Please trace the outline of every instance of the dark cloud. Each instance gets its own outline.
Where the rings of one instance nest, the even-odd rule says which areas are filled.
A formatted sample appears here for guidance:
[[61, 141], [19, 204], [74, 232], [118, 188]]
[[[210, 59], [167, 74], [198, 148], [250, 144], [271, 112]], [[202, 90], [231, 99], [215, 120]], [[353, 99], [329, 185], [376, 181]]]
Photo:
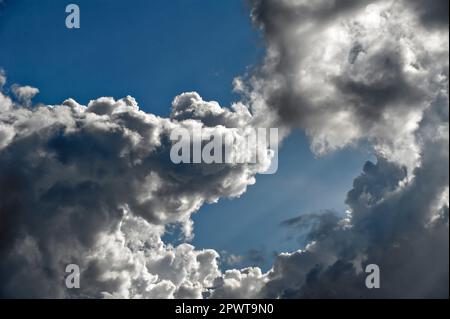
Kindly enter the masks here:
[[[351, 11], [337, 11], [337, 15], [329, 14], [326, 5], [332, 6], [337, 2], [255, 1], [254, 18], [267, 37], [268, 54], [265, 63], [243, 91], [247, 94], [254, 108], [275, 115], [275, 124], [303, 128], [311, 136], [313, 149], [319, 153], [339, 148], [363, 138], [371, 142], [378, 157], [377, 163], [367, 162], [347, 196], [348, 214], [343, 218], [331, 212], [308, 214], [286, 221], [282, 224], [296, 230], [301, 242], [310, 242], [305, 248], [296, 252], [279, 254], [272, 269], [266, 274], [252, 276], [253, 281], [233, 275], [233, 284], [225, 279], [214, 292], [213, 298], [248, 293], [248, 285], [254, 288], [248, 296], [270, 298], [448, 298], [448, 244], [448, 148], [448, 32], [424, 25], [420, 11], [404, 2], [376, 1], [370, 6], [353, 7]], [[365, 265], [378, 264], [381, 271], [381, 289], [367, 289], [365, 285]], [[301, 19], [295, 16], [299, 11], [308, 16]], [[257, 273], [254, 268], [246, 273]]]
[[[272, 269], [259, 280], [261, 287], [253, 296], [268, 298], [448, 298], [449, 291], [448, 278], [449, 243], [448, 238], [448, 181], [449, 177], [448, 128], [448, 100], [438, 98], [426, 112], [417, 132], [423, 143], [421, 166], [409, 173], [399, 164], [379, 158], [376, 164], [367, 161], [361, 175], [355, 179], [353, 188], [347, 195], [350, 216], [341, 219], [331, 212], [308, 214], [285, 221], [283, 225], [296, 228], [300, 234], [306, 230], [309, 234], [310, 243], [304, 250], [279, 255]], [[366, 274], [364, 270], [367, 264], [377, 264], [381, 271], [381, 288], [369, 290], [365, 285]], [[228, 289], [226, 282], [218, 290], [217, 296], [226, 296]], [[431, 130], [441, 132], [436, 135]]]
[[[311, 239], [314, 243], [303, 252], [280, 255], [268, 276], [269, 280], [258, 296], [273, 298], [279, 297], [284, 298], [448, 298], [448, 217], [445, 213], [448, 209], [445, 203], [440, 213], [438, 208], [433, 211], [433, 207], [448, 184], [448, 171], [427, 167], [418, 169], [416, 179], [403, 188], [391, 189], [391, 175], [384, 175], [383, 166], [389, 171], [397, 166], [380, 160], [379, 164], [369, 164], [377, 173], [367, 171], [355, 180], [355, 187], [349, 194], [348, 199], [352, 212], [351, 224], [347, 225], [337, 218], [330, 219], [330, 214], [314, 215], [320, 222], [312, 223], [327, 227], [313, 227]], [[368, 290], [365, 286], [365, 264], [378, 264], [381, 270], [381, 289]], [[302, 224], [304, 220], [312, 217], [308, 215], [289, 221], [289, 226], [310, 227], [309, 223]], [[371, 181], [376, 178], [377, 185], [386, 184], [385, 188], [372, 187]], [[380, 192], [384, 193], [383, 199], [376, 200]], [[431, 222], [433, 213], [440, 217]], [[398, 167], [398, 176], [402, 175], [403, 169]], [[439, 160], [448, 160], [448, 155]], [[425, 194], [423, 185], [427, 185]]]
[[[269, 119], [264, 119], [286, 129], [301, 128], [311, 137], [313, 151], [322, 154], [365, 139], [369, 141], [388, 158], [404, 157], [408, 147], [412, 143], [413, 127], [423, 111], [440, 87], [445, 88], [448, 76], [448, 32], [428, 28], [417, 22], [418, 8], [409, 1], [298, 1], [254, 0], [252, 16], [256, 25], [262, 29], [267, 45], [267, 56], [259, 71], [250, 78], [247, 87], [241, 88], [253, 107], [262, 113], [272, 115]], [[435, 5], [433, 1], [424, 1], [420, 6], [427, 12], [432, 12]], [[399, 121], [403, 121], [410, 130], [399, 130]]]
[[435, 0], [431, 1], [417, 0], [412, 0], [410, 3], [417, 12], [419, 17], [425, 25], [429, 27], [433, 27], [448, 28], [449, 22], [449, 0]]
[[[254, 183], [254, 176], [263, 169], [262, 164], [184, 165], [177, 166], [170, 161], [170, 131], [179, 128], [203, 127], [202, 116], [208, 121], [217, 118], [209, 128], [215, 130], [216, 124], [223, 123], [221, 130], [247, 124], [251, 116], [244, 106], [235, 107], [235, 112], [221, 107], [215, 103], [203, 101], [199, 95], [194, 93], [184, 94], [174, 101], [174, 118], [164, 119], [140, 111], [135, 100], [129, 96], [117, 101], [111, 98], [101, 98], [90, 102], [86, 108], [70, 99], [58, 106], [30, 106], [31, 99], [37, 88], [15, 86], [14, 90], [19, 98], [17, 104], [0, 91], [0, 225], [1, 231], [0, 254], [1, 297], [54, 297], [81, 296], [100, 297], [104, 295], [128, 297], [143, 294], [169, 297], [175, 295], [201, 296], [204, 285], [219, 274], [216, 260], [218, 256], [214, 251], [198, 251], [183, 244], [177, 247], [165, 246], [161, 240], [165, 225], [173, 223], [181, 224], [185, 237], [192, 236], [192, 223], [189, 217], [205, 202], [213, 203], [222, 197], [235, 197], [245, 192], [247, 186]], [[76, 263], [82, 268], [84, 283], [81, 290], [69, 291], [64, 286], [65, 264]], [[139, 228], [147, 228], [142, 238], [128, 238]], [[110, 238], [114, 245], [102, 247], [103, 238]], [[183, 114], [192, 110], [196, 114], [193, 119]], [[129, 223], [135, 223], [135, 227], [124, 229]], [[139, 255], [142, 248], [149, 256]], [[203, 270], [192, 264], [205, 265]]]
[[[297, 233], [299, 243], [309, 242], [322, 239], [330, 235], [335, 229], [341, 217], [338, 216], [337, 212], [328, 210], [328, 211], [313, 213], [304, 214], [298, 217], [293, 218], [283, 221], [280, 225], [294, 229]], [[301, 233], [304, 236], [300, 236]]]
[[[0, 280], [0, 297], [244, 298], [254, 297], [275, 298], [448, 298], [448, 31], [446, 27], [448, 2], [362, 1], [351, 0], [331, 1], [254, 0], [252, 16], [256, 25], [262, 28], [267, 44], [267, 55], [263, 64], [247, 81], [237, 80], [236, 86], [250, 107], [238, 103], [227, 109], [214, 102], [203, 101], [197, 93], [185, 93], [174, 99], [171, 118], [161, 118], [141, 111], [133, 98], [99, 98], [84, 106], [70, 99], [57, 106], [32, 106], [32, 98], [39, 91], [33, 87], [13, 86], [14, 100], [5, 93], [5, 75], [0, 71]], [[206, 127], [211, 130], [228, 130], [247, 126], [280, 127], [283, 136], [292, 129], [300, 128], [310, 136], [314, 152], [321, 154], [366, 140], [371, 144], [378, 159], [376, 163], [367, 162], [347, 196], [348, 213], [343, 218], [331, 211], [303, 215], [284, 222], [308, 243], [301, 251], [279, 254], [271, 270], [265, 274], [257, 267], [219, 271], [218, 253], [213, 250], [197, 250], [189, 244], [167, 245], [161, 239], [169, 224], [180, 224], [186, 237], [193, 235], [191, 216], [202, 204], [216, 202], [219, 198], [240, 196], [264, 168], [262, 164], [222, 165], [173, 165], [169, 159], [170, 133], [177, 128]], [[81, 265], [83, 282], [80, 290], [67, 290], [64, 285], [65, 267], [69, 262]], [[371, 262], [381, 268], [381, 289], [368, 290], [364, 284], [364, 267]], [[256, 251], [245, 257], [260, 261], [261, 255]]]

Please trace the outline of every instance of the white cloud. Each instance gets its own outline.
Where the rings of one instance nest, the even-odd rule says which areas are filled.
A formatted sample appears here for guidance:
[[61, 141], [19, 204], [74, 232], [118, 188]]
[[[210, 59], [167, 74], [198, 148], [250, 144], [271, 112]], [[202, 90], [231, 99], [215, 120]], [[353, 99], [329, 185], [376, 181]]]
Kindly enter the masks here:
[[[247, 86], [239, 78], [237, 88], [246, 95], [256, 113], [271, 114], [267, 119], [291, 129], [298, 126], [309, 134], [314, 152], [321, 154], [366, 140], [370, 142], [379, 158], [377, 164], [367, 163], [361, 176], [357, 177], [347, 199], [350, 215], [344, 219], [329, 219], [329, 214], [320, 214], [295, 225], [303, 233], [312, 226], [308, 236], [310, 243], [303, 251], [280, 254], [270, 272], [255, 277], [257, 282], [249, 283], [239, 278], [240, 272], [232, 271], [229, 282], [222, 282], [216, 289], [217, 296], [235, 296], [281, 298], [365, 298], [448, 297], [448, 25], [439, 26], [423, 20], [422, 16], [410, 2], [380, 1], [322, 1], [318, 2], [262, 0], [254, 2], [253, 16], [256, 24], [262, 27], [269, 48], [265, 63]], [[369, 290], [365, 288], [363, 266], [366, 262], [380, 264], [382, 275], [382, 290]], [[420, 8], [428, 11], [426, 4]]]
[[[237, 79], [235, 88], [244, 94], [244, 102], [225, 109], [217, 103], [204, 101], [197, 93], [185, 93], [175, 98], [170, 119], [143, 112], [131, 96], [118, 100], [105, 96], [84, 106], [71, 99], [54, 106], [32, 106], [31, 100], [39, 91], [31, 87], [12, 86], [17, 102], [0, 91], [0, 275], [1, 297], [213, 298], [286, 297], [448, 297], [448, 28], [442, 29], [443, 18], [434, 6], [417, 4], [410, 7], [403, 1], [379, 1], [368, 7], [369, 1], [350, 0], [332, 1], [254, 0], [253, 19], [263, 29], [269, 50], [264, 65], [248, 82]], [[206, 127], [211, 130], [232, 130], [247, 126], [280, 126], [282, 138], [293, 128], [302, 128], [311, 137], [312, 149], [321, 154], [366, 140], [372, 144], [379, 159], [377, 164], [367, 163], [347, 197], [350, 215], [344, 220], [324, 215], [309, 217], [317, 222], [308, 236], [310, 243], [304, 250], [280, 254], [271, 270], [265, 274], [257, 267], [221, 272], [218, 267], [219, 255], [213, 250], [197, 250], [189, 244], [167, 245], [161, 239], [168, 224], [181, 223], [187, 238], [193, 235], [191, 216], [205, 203], [215, 203], [219, 198], [241, 196], [265, 167], [261, 164], [175, 166], [169, 159], [170, 132], [177, 128]], [[365, 290], [362, 267], [368, 261], [379, 264], [383, 275], [381, 291]], [[63, 285], [65, 264], [78, 263], [82, 271], [81, 290], [67, 290]], [[0, 72], [0, 87], [5, 85], [6, 77]]]
[[418, 163], [420, 154], [415, 138], [415, 133], [424, 111], [442, 90], [448, 87], [448, 29], [424, 27], [409, 2], [388, 1], [324, 1], [309, 3], [301, 1], [281, 1], [264, 0], [255, 2], [253, 16], [256, 24], [263, 28], [268, 47], [268, 56], [259, 73], [251, 79], [251, 87], [245, 90], [254, 108], [273, 115], [271, 119], [283, 126], [290, 128], [301, 127], [311, 138], [311, 148], [320, 155], [367, 139], [372, 144], [377, 152], [390, 159], [407, 165], [411, 171]]
[[[219, 198], [240, 196], [255, 180], [255, 175], [265, 170], [266, 163], [175, 165], [170, 160], [170, 131], [179, 128], [205, 127], [210, 130], [233, 130], [248, 125], [253, 118], [243, 105], [235, 105], [232, 110], [221, 108], [217, 103], [203, 101], [197, 93], [185, 93], [175, 99], [172, 118], [162, 118], [141, 111], [132, 96], [117, 100], [107, 97], [97, 99], [84, 106], [71, 99], [54, 106], [29, 106], [31, 94], [18, 100], [26, 105], [14, 103], [4, 94], [0, 92], [0, 181], [2, 197], [0, 204], [2, 229], [5, 243], [0, 249], [3, 262], [0, 268], [3, 295], [63, 297], [69, 292], [61, 285], [65, 263], [78, 263], [83, 271], [84, 285], [76, 296], [141, 297], [199, 297], [220, 273], [217, 266], [217, 253], [212, 250], [196, 251], [192, 246], [185, 244], [176, 247], [166, 246], [160, 241], [166, 224], [180, 223], [186, 237], [192, 237], [193, 225], [189, 217], [205, 203], [215, 203]], [[15, 87], [16, 96], [30, 91], [36, 91]], [[144, 233], [142, 239], [136, 232], [139, 228]], [[233, 152], [248, 151], [235, 148]]]
[[39, 89], [29, 86], [23, 86], [13, 85], [12, 87], [12, 91], [17, 98], [22, 103], [25, 105], [30, 105], [33, 98], [33, 97], [39, 93]]

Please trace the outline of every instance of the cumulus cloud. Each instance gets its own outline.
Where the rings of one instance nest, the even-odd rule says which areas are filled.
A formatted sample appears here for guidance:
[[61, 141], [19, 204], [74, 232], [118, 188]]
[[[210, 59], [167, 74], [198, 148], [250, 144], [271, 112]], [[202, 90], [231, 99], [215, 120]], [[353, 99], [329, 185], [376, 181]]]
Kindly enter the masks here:
[[[448, 118], [442, 118], [431, 124], [442, 110], [448, 109], [448, 104], [441, 105], [426, 115], [421, 125], [423, 129], [428, 125], [443, 131], [441, 136], [434, 136], [432, 140], [425, 140], [422, 165], [415, 170], [413, 180], [408, 179], [405, 167], [381, 158], [376, 163], [366, 162], [363, 173], [355, 179], [353, 189], [348, 193], [347, 202], [349, 209], [347, 216], [343, 218], [330, 211], [314, 214], [307, 214], [284, 222], [283, 226], [294, 227], [301, 237], [306, 232], [306, 239], [309, 243], [305, 248], [296, 252], [280, 254], [270, 272], [252, 277], [252, 282], [235, 274], [231, 282], [223, 281], [213, 293], [213, 297], [243, 296], [242, 291], [247, 292], [246, 297], [261, 298], [448, 298], [449, 245], [448, 236], [448, 160]], [[365, 267], [369, 264], [379, 265], [381, 272], [381, 288], [370, 290], [365, 287]]]
[[39, 93], [39, 89], [29, 86], [25, 86], [13, 85], [12, 87], [12, 91], [18, 100], [23, 104], [29, 106], [33, 97]]
[[[277, 124], [290, 129], [299, 127], [309, 134], [314, 152], [321, 154], [364, 140], [369, 141], [378, 157], [377, 163], [367, 162], [347, 197], [348, 212], [344, 219], [330, 211], [314, 214], [308, 214], [283, 222], [284, 226], [294, 227], [309, 244], [297, 252], [280, 254], [271, 270], [259, 277], [260, 289], [252, 290], [252, 297], [275, 298], [393, 298], [448, 297], [448, 148], [448, 14], [436, 8], [449, 5], [441, 2], [375, 1], [349, 1], [255, 0], [253, 14], [254, 21], [263, 31], [268, 47], [268, 53], [264, 64], [256, 75], [251, 76], [249, 85], [238, 79], [238, 86], [255, 109], [271, 113]], [[365, 286], [365, 264], [379, 264], [382, 280], [381, 289], [368, 290]], [[244, 290], [248, 283], [236, 276], [232, 285], [223, 284], [217, 291], [220, 297]]]
[[[201, 297], [204, 289], [217, 273], [217, 254], [213, 251], [197, 251], [190, 245], [164, 246], [160, 239], [167, 224], [180, 223], [187, 239], [192, 236], [192, 224], [190, 217], [204, 203], [215, 203], [220, 197], [239, 197], [255, 181], [254, 176], [267, 168], [270, 157], [253, 164], [173, 164], [170, 159], [170, 133], [177, 128], [201, 128], [222, 131], [233, 130], [234, 136], [246, 130], [235, 130], [248, 124], [252, 117], [243, 105], [235, 105], [232, 110], [220, 107], [217, 103], [203, 101], [197, 93], [185, 93], [174, 99], [172, 118], [162, 118], [140, 111], [136, 101], [129, 96], [119, 100], [107, 97], [97, 99], [84, 106], [71, 99], [61, 105], [49, 106], [28, 104], [37, 90], [26, 87], [13, 86], [13, 91], [19, 99], [17, 103], [4, 93], [0, 93], [0, 179], [1, 257], [0, 276], [2, 283], [1, 296], [37, 296], [62, 297], [68, 291], [63, 288], [64, 264], [71, 263], [82, 265], [86, 282], [78, 296], [165, 297]], [[140, 238], [130, 226], [130, 221], [148, 237]], [[242, 148], [233, 148], [232, 152], [249, 151]]]
[[[425, 28], [415, 9], [408, 1], [303, 1], [283, 0], [279, 1], [262, 0], [254, 2], [253, 17], [255, 24], [261, 28], [267, 43], [267, 58], [257, 74], [251, 77], [248, 86], [241, 88], [251, 102], [253, 108], [273, 115], [266, 118], [287, 129], [300, 127], [311, 137], [312, 148], [316, 153], [321, 154], [366, 140], [370, 141], [379, 153], [395, 161], [403, 161], [412, 170], [419, 156], [419, 150], [413, 137], [423, 113], [438, 91], [445, 88], [448, 82], [448, 28]], [[421, 5], [428, 13], [429, 1]]]
[[[435, 156], [439, 154], [439, 161], [448, 162], [448, 153], [445, 148], [447, 141], [439, 141], [427, 155], [429, 161], [415, 172], [416, 177], [410, 183], [402, 184], [405, 180], [404, 169], [396, 164], [380, 159], [377, 164], [367, 163], [361, 176], [355, 179], [354, 188], [349, 192], [347, 200], [351, 215], [349, 219], [330, 218], [329, 214], [315, 216], [320, 222], [310, 235], [311, 244], [303, 251], [279, 256], [273, 269], [266, 275], [271, 279], [260, 294], [269, 297], [332, 298], [373, 298], [378, 297], [389, 298], [445, 298], [448, 294], [448, 217], [442, 212], [448, 210], [448, 201], [442, 204], [441, 199], [445, 196], [448, 185], [448, 170], [443, 165], [436, 169]], [[372, 263], [380, 265], [382, 284], [381, 289], [369, 290], [364, 286], [365, 266]]]
[[[85, 106], [70, 98], [59, 105], [32, 105], [32, 99], [39, 91], [29, 86], [12, 86], [13, 98], [5, 91], [6, 76], [0, 72], [0, 280], [0, 297], [203, 298], [281, 298], [346, 297], [448, 297], [448, 17], [439, 9], [448, 4], [414, 1], [253, 0], [252, 18], [262, 30], [267, 44], [267, 55], [262, 66], [248, 78], [236, 79], [236, 89], [243, 94], [243, 100], [226, 109], [215, 102], [204, 101], [198, 93], [184, 93], [174, 99], [171, 116], [164, 118], [143, 112], [131, 96], [117, 100], [108, 96], [93, 100]], [[243, 139], [246, 127], [280, 127], [282, 138], [295, 128], [303, 129], [310, 137], [312, 151], [322, 154], [364, 141], [372, 145], [379, 161], [366, 164], [347, 196], [348, 213], [343, 219], [331, 211], [306, 215], [284, 222], [285, 226], [295, 228], [310, 243], [300, 251], [279, 254], [271, 270], [265, 273], [256, 267], [220, 271], [219, 254], [213, 250], [198, 250], [186, 243], [176, 246], [161, 241], [168, 225], [181, 224], [186, 239], [193, 236], [191, 216], [205, 203], [213, 203], [224, 197], [239, 197], [255, 180], [255, 175], [267, 169], [271, 155], [257, 163], [175, 165], [170, 160], [170, 133], [179, 128], [204, 128], [211, 132], [230, 132]], [[374, 263], [381, 267], [382, 289], [366, 290], [364, 265]], [[82, 271], [80, 289], [69, 290], [64, 287], [65, 265], [77, 263]]]

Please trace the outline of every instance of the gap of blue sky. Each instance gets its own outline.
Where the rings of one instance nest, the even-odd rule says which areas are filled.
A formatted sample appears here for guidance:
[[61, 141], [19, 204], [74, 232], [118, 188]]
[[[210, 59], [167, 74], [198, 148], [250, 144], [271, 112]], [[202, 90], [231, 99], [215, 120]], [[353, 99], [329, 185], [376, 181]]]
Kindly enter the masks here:
[[69, 1], [35, 0], [6, 1], [4, 13], [0, 19], [0, 62], [11, 82], [18, 82], [38, 87], [41, 92], [36, 100], [51, 104], [59, 103], [70, 96], [83, 103], [100, 96], [122, 97], [128, 95], [135, 97], [144, 111], [167, 116], [173, 98], [181, 92], [198, 90], [205, 99], [214, 99], [225, 105], [238, 98], [231, 93], [233, 78], [245, 72], [247, 66], [252, 65], [263, 53], [263, 45], [251, 26], [248, 9], [241, 0], [215, 1], [191, 0], [176, 0], [172, 1], [152, 0], [117, 1], [113, 0], [81, 0], [75, 1], [81, 8], [81, 29], [65, 29], [65, 8]]

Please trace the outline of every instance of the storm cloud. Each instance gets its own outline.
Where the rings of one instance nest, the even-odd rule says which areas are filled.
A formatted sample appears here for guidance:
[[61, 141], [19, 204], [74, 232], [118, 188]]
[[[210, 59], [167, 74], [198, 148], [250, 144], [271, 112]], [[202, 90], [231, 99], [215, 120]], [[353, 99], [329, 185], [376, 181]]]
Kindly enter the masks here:
[[305, 131], [311, 139], [312, 150], [320, 155], [368, 140], [383, 157], [406, 163], [409, 169], [413, 169], [419, 156], [419, 149], [413, 150], [415, 144], [414, 133], [423, 112], [433, 100], [437, 92], [447, 87], [448, 69], [448, 28], [429, 28], [422, 23], [415, 6], [407, 1], [301, 1], [284, 0], [279, 1], [262, 0], [253, 2], [254, 7], [252, 16], [255, 24], [262, 30], [267, 46], [267, 55], [263, 64], [258, 71], [247, 79], [240, 79], [238, 88], [246, 95], [252, 108], [270, 116], [263, 118], [289, 130], [299, 128]]
[[[182, 296], [185, 292], [198, 298], [203, 290], [205, 277], [217, 273], [217, 253], [210, 251], [197, 252], [189, 245], [174, 247], [164, 245], [161, 241], [165, 225], [179, 223], [187, 240], [192, 236], [192, 223], [189, 217], [205, 203], [215, 203], [220, 197], [239, 197], [254, 180], [254, 175], [265, 170], [270, 162], [269, 152], [266, 159], [253, 164], [188, 164], [176, 165], [170, 161], [170, 133], [177, 128], [202, 128], [221, 131], [231, 130], [238, 135], [237, 128], [248, 126], [252, 116], [242, 104], [233, 105], [233, 110], [222, 108], [215, 102], [204, 102], [197, 93], [185, 93], [174, 99], [172, 118], [162, 118], [140, 111], [136, 101], [129, 96], [119, 100], [105, 97], [94, 100], [84, 107], [70, 98], [61, 105], [50, 106], [42, 105], [29, 106], [31, 99], [38, 90], [30, 87], [12, 86], [18, 101], [0, 93], [0, 200], [1, 240], [0, 253], [2, 261], [0, 272], [2, 296], [33, 297], [64, 297], [63, 283], [65, 264], [76, 263], [82, 267], [85, 284], [78, 294], [98, 297], [102, 294], [130, 297], [136, 295], [153, 296], [147, 283], [156, 282], [155, 289], [165, 289], [158, 297]], [[144, 292], [123, 286], [138, 275]], [[145, 235], [132, 235], [141, 227]], [[232, 152], [248, 151], [235, 147]]]
[[[437, 9], [449, 5], [439, 1], [331, 1], [258, 0], [253, 2], [253, 20], [262, 31], [267, 42], [268, 54], [258, 73], [251, 76], [246, 85], [239, 79], [238, 86], [255, 108], [273, 114], [270, 119], [289, 130], [301, 128], [309, 135], [313, 152], [322, 154], [362, 142], [370, 142], [378, 159], [376, 163], [367, 162], [346, 199], [348, 210], [344, 216], [329, 211], [303, 215], [283, 222], [283, 227], [291, 227], [310, 244], [296, 252], [280, 254], [271, 270], [265, 274], [247, 270], [242, 278], [236, 275], [231, 279], [225, 279], [214, 293], [214, 297], [228, 297], [234, 293], [243, 294], [247, 297], [280, 298], [448, 298], [448, 149], [448, 13]], [[373, 263], [381, 267], [381, 289], [367, 289], [365, 285], [365, 266]], [[255, 274], [252, 281], [247, 280], [250, 274]]]
[[[253, 23], [263, 32], [267, 53], [265, 59], [249, 76], [236, 79], [234, 88], [242, 94], [242, 101], [226, 109], [215, 102], [204, 101], [198, 93], [183, 93], [174, 99], [171, 116], [164, 118], [143, 112], [134, 98], [100, 97], [83, 106], [71, 98], [58, 105], [35, 105], [32, 100], [39, 90], [30, 86], [8, 85], [4, 72], [0, 72], [0, 260], [0, 297], [119, 298], [363, 298], [448, 297], [448, 178], [448, 18], [446, 1], [255, 0], [251, 2]], [[265, 274], [259, 267], [220, 271], [218, 253], [212, 249], [198, 250], [187, 242], [193, 235], [192, 215], [204, 204], [241, 196], [270, 163], [270, 156], [255, 164], [174, 165], [170, 160], [170, 133], [177, 128], [206, 128], [211, 131], [231, 131], [238, 136], [242, 127], [278, 127], [283, 138], [296, 129], [303, 130], [310, 137], [312, 151], [319, 155], [362, 143], [369, 144], [377, 158], [376, 163], [367, 162], [345, 199], [348, 209], [345, 215], [330, 211], [299, 216], [282, 224], [306, 235], [308, 244], [297, 251], [279, 254], [272, 268]], [[77, 263], [81, 271], [81, 289], [69, 290], [64, 286], [65, 265]], [[365, 264], [379, 264], [381, 271], [381, 289], [368, 290], [365, 286]], [[163, 242], [166, 226], [179, 224], [187, 243], [174, 246]]]

